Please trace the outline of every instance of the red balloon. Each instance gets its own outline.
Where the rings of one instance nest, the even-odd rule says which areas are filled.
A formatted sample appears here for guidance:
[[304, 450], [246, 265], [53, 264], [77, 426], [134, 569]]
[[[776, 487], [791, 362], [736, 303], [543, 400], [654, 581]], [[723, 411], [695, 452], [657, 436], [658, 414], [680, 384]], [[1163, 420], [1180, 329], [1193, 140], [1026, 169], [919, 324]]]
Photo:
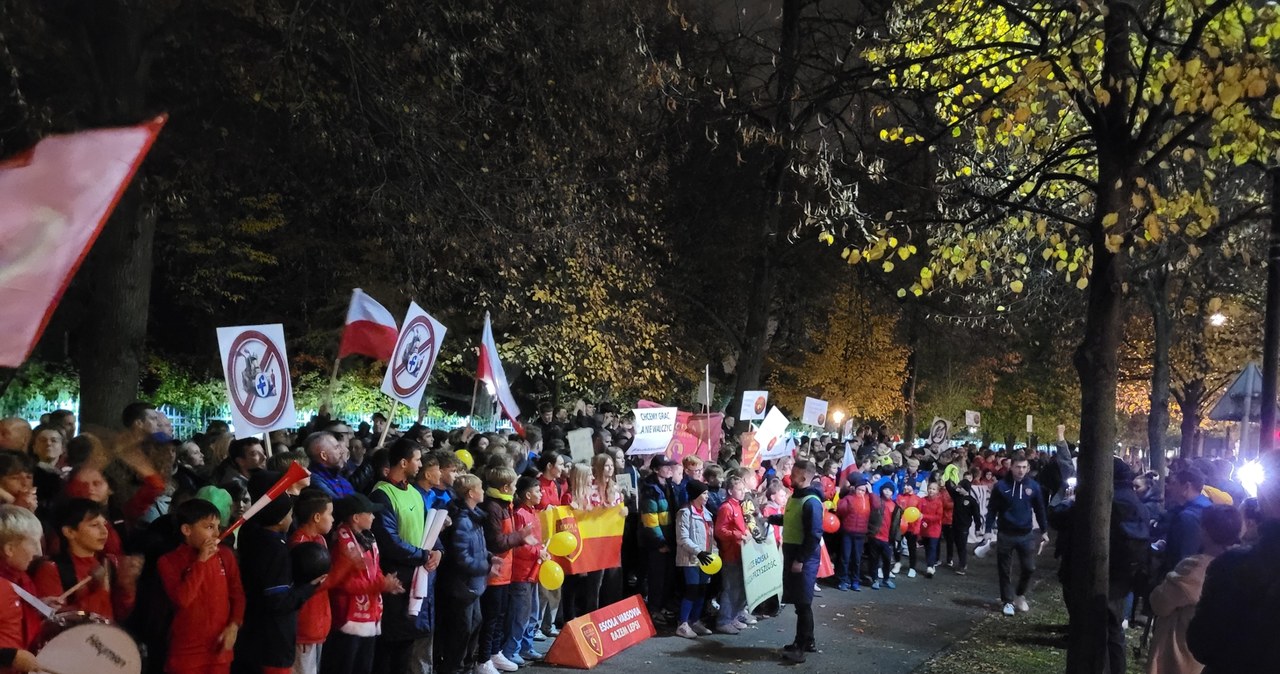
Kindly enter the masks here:
[[825, 513], [823, 520], [823, 530], [827, 533], [836, 533], [840, 528], [840, 519], [836, 514], [829, 511]]

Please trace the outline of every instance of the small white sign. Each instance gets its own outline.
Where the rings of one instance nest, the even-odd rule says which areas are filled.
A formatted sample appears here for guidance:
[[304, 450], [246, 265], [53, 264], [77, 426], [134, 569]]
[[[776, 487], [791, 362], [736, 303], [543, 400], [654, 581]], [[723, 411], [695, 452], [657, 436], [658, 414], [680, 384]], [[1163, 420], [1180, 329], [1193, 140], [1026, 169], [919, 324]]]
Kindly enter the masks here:
[[806, 397], [804, 407], [802, 418], [802, 423], [823, 428], [825, 428], [827, 417], [828, 401]]
[[293, 402], [290, 376], [282, 324], [252, 326], [220, 327], [217, 331], [222, 367], [231, 405], [232, 418], [237, 436], [241, 437], [296, 426], [296, 413]]
[[1033, 415], [1026, 415], [1026, 432], [1029, 434], [1034, 432]]
[[674, 407], [663, 407], [641, 408], [637, 407], [633, 411], [635, 419], [634, 425], [635, 433], [633, 441], [627, 453], [634, 455], [656, 454], [666, 452], [674, 434], [678, 409]]
[[412, 301], [398, 336], [394, 351], [383, 380], [381, 391], [415, 411], [419, 409], [428, 379], [432, 371], [445, 334], [446, 328]]
[[764, 418], [767, 411], [768, 395], [768, 391], [745, 391], [743, 394], [742, 404], [739, 416], [739, 420], [747, 421], [750, 420], [759, 420]]
[[790, 454], [791, 451], [783, 436], [790, 422], [780, 411], [776, 406], [772, 407], [757, 431], [755, 438], [761, 447], [760, 460], [769, 460]]
[[965, 426], [976, 427], [981, 426], [981, 415], [979, 411], [966, 410], [964, 414], [965, 416]]

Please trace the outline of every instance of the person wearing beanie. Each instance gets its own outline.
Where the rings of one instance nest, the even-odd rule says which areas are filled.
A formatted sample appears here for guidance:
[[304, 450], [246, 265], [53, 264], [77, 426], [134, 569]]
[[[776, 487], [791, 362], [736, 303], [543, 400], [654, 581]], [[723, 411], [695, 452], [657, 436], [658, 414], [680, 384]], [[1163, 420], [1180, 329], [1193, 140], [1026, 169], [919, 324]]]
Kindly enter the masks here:
[[[234, 670], [237, 674], [288, 674], [295, 662], [298, 612], [326, 577], [322, 576], [307, 584], [294, 585], [292, 575], [292, 567], [286, 538], [292, 521], [293, 496], [282, 493], [243, 525], [239, 541], [241, 575], [245, 594], [245, 620], [236, 643]], [[263, 496], [283, 474], [272, 471], [259, 471], [252, 474], [247, 485], [254, 502]]]
[[712, 556], [717, 550], [713, 529], [713, 515], [706, 506], [709, 495], [708, 486], [703, 482], [690, 479], [686, 483], [687, 504], [678, 511], [676, 519], [676, 566], [681, 570], [685, 584], [685, 595], [681, 602], [677, 636], [691, 639], [711, 634], [711, 630], [702, 624], [700, 618], [704, 614], [705, 593], [711, 577], [700, 567], [710, 562]]
[[220, 526], [225, 529], [231, 523], [232, 500], [229, 492], [221, 487], [211, 486], [204, 486], [195, 492], [195, 498], [201, 499], [209, 502], [218, 510], [220, 518]]

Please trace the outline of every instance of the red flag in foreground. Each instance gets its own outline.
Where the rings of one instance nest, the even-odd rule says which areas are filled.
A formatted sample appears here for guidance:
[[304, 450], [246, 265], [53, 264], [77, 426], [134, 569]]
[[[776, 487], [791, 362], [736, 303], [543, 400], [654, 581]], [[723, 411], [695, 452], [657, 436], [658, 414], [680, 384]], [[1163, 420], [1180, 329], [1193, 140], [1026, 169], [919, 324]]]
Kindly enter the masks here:
[[26, 152], [0, 163], [0, 326], [0, 366], [19, 367], [34, 347], [67, 287], [166, 120], [163, 115], [139, 126], [102, 129], [48, 137]]
[[525, 432], [517, 419], [520, 411], [513, 398], [497, 350], [492, 331], [489, 315], [486, 311], [478, 369], [476, 377], [487, 384], [490, 390], [497, 398], [504, 413], [512, 423], [515, 431], [523, 437]]
[[353, 290], [338, 353], [339, 358], [354, 354], [358, 354], [389, 361], [393, 355], [398, 333], [397, 323], [391, 313], [375, 300], [358, 288]]

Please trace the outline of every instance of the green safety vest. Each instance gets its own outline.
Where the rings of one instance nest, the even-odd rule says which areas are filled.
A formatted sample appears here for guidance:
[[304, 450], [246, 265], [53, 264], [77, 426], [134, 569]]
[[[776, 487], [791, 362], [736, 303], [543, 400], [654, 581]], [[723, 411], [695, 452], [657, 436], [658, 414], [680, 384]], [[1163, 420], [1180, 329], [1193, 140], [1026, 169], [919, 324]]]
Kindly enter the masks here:
[[407, 489], [401, 489], [388, 482], [381, 482], [374, 488], [388, 496], [397, 518], [398, 534], [401, 539], [410, 545], [416, 547], [421, 546], [425, 530], [425, 503], [419, 491], [410, 485]]
[[815, 494], [807, 494], [802, 498], [791, 497], [788, 502], [784, 512], [782, 538], [784, 544], [794, 544], [798, 545], [803, 543], [805, 535], [803, 520], [804, 503], [810, 499], [821, 501]]

